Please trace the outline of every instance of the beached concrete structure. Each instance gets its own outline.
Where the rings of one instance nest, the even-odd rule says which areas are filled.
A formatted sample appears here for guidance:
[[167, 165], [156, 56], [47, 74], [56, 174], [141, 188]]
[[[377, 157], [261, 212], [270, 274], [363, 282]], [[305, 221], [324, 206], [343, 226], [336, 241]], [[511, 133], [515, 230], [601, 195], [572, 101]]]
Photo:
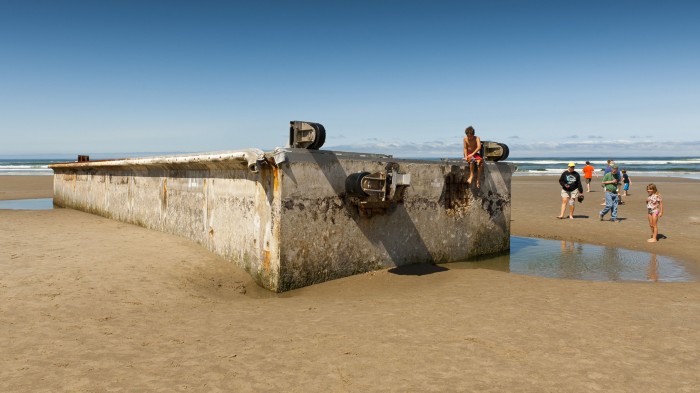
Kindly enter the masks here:
[[188, 238], [244, 268], [265, 288], [279, 292], [372, 270], [415, 263], [439, 263], [463, 260], [509, 250], [511, 196], [510, 189], [513, 164], [505, 162], [485, 162], [480, 189], [467, 183], [469, 169], [463, 160], [426, 161], [397, 159], [387, 155], [353, 153], [295, 148], [279, 148], [270, 153], [254, 149], [228, 152], [97, 161], [85, 157], [79, 162], [51, 165], [54, 172], [54, 205], [72, 208]]

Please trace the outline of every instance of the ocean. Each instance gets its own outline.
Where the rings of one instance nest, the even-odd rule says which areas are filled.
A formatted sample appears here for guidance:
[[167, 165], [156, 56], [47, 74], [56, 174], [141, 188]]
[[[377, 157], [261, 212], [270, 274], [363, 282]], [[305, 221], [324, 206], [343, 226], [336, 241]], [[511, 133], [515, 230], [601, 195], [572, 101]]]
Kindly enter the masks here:
[[[617, 159], [616, 163], [621, 169], [625, 169], [630, 177], [643, 176], [680, 177], [686, 178], [700, 179], [700, 157], [630, 157]], [[511, 158], [507, 161], [514, 163], [517, 168], [514, 176], [543, 175], [559, 176], [566, 169], [569, 162], [575, 162], [579, 173], [588, 159], [600, 174], [605, 167], [607, 159], [601, 158], [541, 157], [543, 158]], [[74, 158], [55, 157], [57, 158], [36, 158], [8, 159], [0, 158], [0, 175], [52, 175], [53, 171], [47, 166], [54, 163], [73, 161]], [[139, 157], [139, 155], [121, 155], [125, 157]]]
[[[681, 177], [685, 178], [700, 179], [700, 157], [627, 157], [614, 160], [620, 169], [624, 169], [630, 177], [639, 176]], [[517, 167], [515, 175], [550, 175], [559, 176], [567, 167], [569, 162], [575, 162], [577, 171], [581, 173], [586, 161], [590, 161], [591, 165], [596, 169], [596, 173], [601, 174], [607, 165], [607, 158], [595, 158], [547, 157], [545, 158], [516, 158], [508, 159], [509, 162], [513, 162]]]
[[[4, 157], [0, 155], [0, 175], [53, 175], [53, 170], [49, 169], [48, 165], [56, 163], [75, 162], [78, 156], [74, 155], [68, 156], [67, 155], [45, 156], [39, 156], [35, 157], [27, 156], [21, 156], [21, 158], [6, 156]], [[129, 154], [121, 153], [113, 154], [109, 153], [105, 154], [91, 156], [91, 159], [96, 160], [113, 159], [127, 157], [141, 157], [176, 154], [183, 154], [181, 153], [133, 153]]]
[[70, 161], [69, 159], [49, 158], [50, 159], [42, 158], [12, 159], [6, 159], [0, 158], [0, 175], [53, 175], [53, 171], [47, 167], [49, 164]]

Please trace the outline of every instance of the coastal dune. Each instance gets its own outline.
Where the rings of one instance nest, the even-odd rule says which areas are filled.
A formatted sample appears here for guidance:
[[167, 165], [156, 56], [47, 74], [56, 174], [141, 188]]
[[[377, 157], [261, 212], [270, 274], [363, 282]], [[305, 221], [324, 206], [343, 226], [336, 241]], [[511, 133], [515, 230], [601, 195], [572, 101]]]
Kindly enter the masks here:
[[[487, 269], [454, 269], [421, 265], [362, 274], [277, 295], [257, 287], [245, 272], [188, 240], [69, 209], [37, 211], [0, 211], [0, 347], [0, 391], [24, 392], [47, 391], [360, 391], [633, 391], [637, 392], [696, 391], [700, 383], [700, 282], [672, 283], [593, 282], [525, 276]], [[597, 220], [604, 192], [597, 186], [576, 209], [574, 220], [556, 220], [561, 201], [556, 177], [513, 177], [512, 234], [606, 245], [673, 256], [686, 262], [691, 271], [700, 265], [700, 215], [694, 197], [700, 190], [700, 181], [674, 178], [635, 178], [631, 193], [619, 210], [620, 223]], [[50, 176], [0, 176], [0, 199], [52, 197]], [[660, 189], [666, 209], [659, 228], [665, 239], [650, 245], [644, 204], [646, 183], [654, 181]]]

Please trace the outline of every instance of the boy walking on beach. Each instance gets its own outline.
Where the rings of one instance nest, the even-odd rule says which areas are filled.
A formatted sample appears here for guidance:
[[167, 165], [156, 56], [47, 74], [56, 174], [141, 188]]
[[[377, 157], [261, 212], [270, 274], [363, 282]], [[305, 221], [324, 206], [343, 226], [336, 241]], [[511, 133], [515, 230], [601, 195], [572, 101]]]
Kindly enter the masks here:
[[611, 168], [611, 172], [606, 173], [602, 181], [605, 188], [605, 207], [599, 214], [601, 222], [605, 216], [609, 210], [611, 212], [611, 222], [617, 222], [618, 198], [618, 192], [617, 192], [619, 180], [617, 175], [618, 169], [617, 165], [613, 165]]
[[567, 203], [568, 203], [570, 212], [568, 217], [573, 220], [574, 218], [575, 201], [578, 196], [583, 193], [583, 189], [579, 173], [575, 171], [575, 162], [570, 162], [566, 171], [564, 171], [560, 177], [559, 182], [562, 187], [561, 195], [562, 201], [560, 215], [556, 218], [563, 219]]
[[589, 161], [586, 161], [586, 164], [583, 169], [584, 176], [587, 186], [587, 192], [590, 192], [590, 183], [594, 174], [595, 174], [595, 168], [591, 165]]
[[623, 192], [622, 196], [628, 196], [628, 191], [631, 184], [631, 181], [625, 169], [621, 170], [622, 174], [623, 188]]
[[470, 175], [467, 181], [470, 185], [474, 176], [474, 165], [476, 165], [478, 170], [477, 169], [476, 187], [480, 188], [480, 181], [483, 162], [480, 152], [482, 145], [479, 137], [475, 135], [475, 130], [471, 125], [465, 129], [466, 136], [463, 141], [463, 147], [464, 159], [469, 163]]

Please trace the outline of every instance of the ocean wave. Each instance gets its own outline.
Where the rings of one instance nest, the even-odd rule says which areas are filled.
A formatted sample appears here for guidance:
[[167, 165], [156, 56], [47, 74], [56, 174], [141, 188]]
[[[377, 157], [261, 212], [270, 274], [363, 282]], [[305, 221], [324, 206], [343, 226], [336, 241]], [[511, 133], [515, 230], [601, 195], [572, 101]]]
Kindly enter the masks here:
[[[649, 165], [696, 165], [700, 164], [700, 158], [667, 158], [654, 158], [652, 159], [623, 159], [615, 160], [615, 162], [618, 166], [627, 165], [636, 165], [640, 166]], [[565, 168], [568, 163], [573, 161], [579, 166], [585, 165], [585, 161], [574, 159], [513, 159], [509, 161], [517, 165], [560, 165]], [[607, 160], [587, 160], [594, 166], [603, 166], [607, 165]]]
[[5, 170], [24, 170], [43, 169], [49, 169], [47, 164], [41, 165], [28, 165], [24, 164], [22, 165], [0, 165], [0, 171]]
[[[678, 177], [694, 179], [700, 179], [700, 172], [684, 170], [681, 171], [669, 170], [663, 171], [639, 171], [629, 175], [632, 180], [636, 174], [636, 176], [654, 177]], [[565, 171], [559, 169], [541, 169], [523, 170], [519, 169], [512, 175], [517, 176], [558, 176]], [[603, 174], [598, 174], [597, 179], [601, 179]]]
[[53, 175], [53, 170], [48, 168], [0, 168], [0, 175]]

